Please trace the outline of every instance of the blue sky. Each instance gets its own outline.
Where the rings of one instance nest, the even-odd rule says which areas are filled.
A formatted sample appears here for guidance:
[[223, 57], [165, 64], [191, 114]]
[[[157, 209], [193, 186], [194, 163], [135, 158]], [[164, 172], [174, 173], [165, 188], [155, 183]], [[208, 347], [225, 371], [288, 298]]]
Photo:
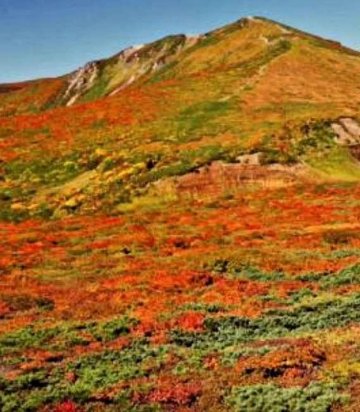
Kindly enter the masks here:
[[0, 82], [8, 82], [34, 78], [60, 75], [71, 71], [91, 60], [109, 56], [130, 45], [145, 43], [173, 33], [195, 34], [208, 31], [244, 16], [257, 15], [268, 17], [325, 37], [335, 39], [353, 48], [360, 49], [360, 2], [352, 0], [166, 0], [0, 0]]

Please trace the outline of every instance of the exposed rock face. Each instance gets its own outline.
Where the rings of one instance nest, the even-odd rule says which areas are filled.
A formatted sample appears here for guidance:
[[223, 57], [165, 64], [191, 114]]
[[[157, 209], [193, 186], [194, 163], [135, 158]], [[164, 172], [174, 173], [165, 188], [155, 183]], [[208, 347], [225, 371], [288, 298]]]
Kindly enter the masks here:
[[142, 49], [145, 46], [143, 45], [135, 45], [137, 46], [132, 46], [128, 48], [125, 49], [118, 54], [118, 58], [121, 60], [128, 62], [129, 62], [132, 60], [139, 60], [139, 55], [138, 51]]
[[161, 69], [175, 58], [179, 52], [196, 44], [203, 36], [196, 36], [176, 35], [163, 39], [150, 45], [144, 45], [134, 46], [124, 50], [116, 56], [118, 60], [115, 67], [117, 72], [122, 74], [122, 80], [116, 87], [111, 89], [110, 95], [116, 94], [130, 85], [143, 76], [153, 73]]
[[355, 120], [351, 118], [340, 118], [337, 123], [332, 123], [332, 128], [336, 135], [337, 135], [336, 140], [338, 144], [346, 146], [360, 145], [360, 124]]
[[261, 164], [261, 160], [263, 156], [264, 155], [260, 152], [256, 153], [246, 155], [244, 155], [237, 157], [236, 161], [243, 165], [259, 165]]
[[360, 126], [358, 122], [351, 118], [344, 118], [339, 120], [340, 124], [353, 136], [357, 137], [358, 139], [360, 136]]
[[332, 128], [336, 135], [336, 142], [343, 146], [348, 146], [351, 154], [356, 159], [360, 161], [360, 125], [358, 121], [352, 118], [340, 118], [337, 123], [332, 123]]
[[63, 98], [66, 102], [66, 105], [69, 106], [73, 104], [80, 96], [82, 94], [89, 90], [95, 81], [98, 73], [98, 66], [96, 62], [90, 62], [75, 72], [71, 78], [67, 89], [65, 93]]
[[159, 70], [172, 61], [182, 50], [193, 46], [205, 36], [194, 36], [178, 35], [167, 37], [148, 45], [140, 45], [129, 47], [112, 57], [108, 59], [88, 63], [83, 67], [78, 70], [70, 77], [67, 88], [60, 98], [61, 102], [69, 106], [75, 103], [78, 99], [89, 91], [93, 86], [95, 87], [99, 82], [106, 85], [101, 95], [113, 95], [118, 93], [129, 86], [137, 80], [144, 76]]
[[213, 163], [198, 170], [180, 177], [167, 179], [159, 182], [156, 186], [156, 190], [162, 193], [171, 192], [175, 192], [181, 194], [189, 194], [195, 196], [203, 197], [203, 196], [220, 194], [227, 191], [234, 191], [239, 190], [250, 185], [255, 185], [268, 188], [289, 186], [297, 183], [302, 180], [306, 180], [307, 172], [306, 167], [302, 165], [286, 166], [278, 164], [263, 166], [255, 163], [249, 164], [228, 164], [221, 162], [213, 162]]

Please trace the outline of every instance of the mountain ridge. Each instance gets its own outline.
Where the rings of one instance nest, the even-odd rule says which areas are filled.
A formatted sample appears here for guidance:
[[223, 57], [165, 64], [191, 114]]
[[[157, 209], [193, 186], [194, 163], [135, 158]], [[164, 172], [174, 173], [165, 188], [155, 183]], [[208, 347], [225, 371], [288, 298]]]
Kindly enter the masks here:
[[[80, 102], [111, 95], [129, 86], [135, 81], [139, 80], [151, 71], [156, 72], [173, 61], [178, 53], [201, 42], [227, 29], [241, 29], [251, 22], [265, 22], [281, 29], [284, 34], [296, 34], [317, 40], [325, 46], [340, 50], [355, 56], [360, 56], [360, 52], [351, 49], [338, 42], [323, 38], [262, 16], [250, 16], [239, 19], [232, 23], [209, 31], [203, 34], [191, 35], [179, 34], [169, 35], [147, 44], [130, 46], [107, 58], [92, 60], [88, 62], [71, 72], [60, 76], [12, 83], [5, 83], [0, 85], [0, 89], [5, 93], [12, 90], [20, 90], [39, 82], [63, 81], [62, 87], [44, 103], [43, 108], [74, 104], [79, 98]], [[165, 49], [156, 56], [144, 62], [145, 67], [123, 67], [119, 65], [113, 69], [119, 77], [119, 72], [124, 71], [123, 78], [113, 80], [108, 89], [91, 92], [91, 88], [96, 81], [99, 74], [107, 66], [113, 65], [119, 60], [129, 64], [128, 57], [141, 55], [141, 48], [150, 51], [170, 41], [170, 47], [174, 42], [178, 46], [178, 50], [170, 48], [170, 50]]]
[[[306, 165], [315, 177], [355, 181], [360, 177], [356, 148], [338, 142], [357, 142], [357, 136], [345, 138], [337, 119], [350, 118], [356, 123], [360, 117], [360, 57], [337, 44], [265, 19], [255, 17], [242, 19], [198, 37], [174, 35], [137, 48], [129, 48], [97, 63], [89, 63], [73, 74], [44, 82], [35, 81], [27, 88], [0, 95], [0, 133], [1, 137], [0, 158], [4, 165], [4, 192], [10, 187], [13, 195], [7, 204], [11, 211], [14, 204], [36, 214], [45, 205], [51, 214], [82, 212], [104, 207], [111, 209], [147, 192], [157, 181], [189, 173], [215, 161], [237, 162], [238, 157], [261, 152], [262, 162], [286, 165], [297, 163]], [[98, 198], [98, 206], [91, 206], [94, 198]]]
[[243, 19], [196, 38], [174, 35], [141, 47], [129, 49], [61, 78], [0, 87], [0, 176], [0, 410], [6, 412], [225, 412], [250, 411], [355, 412], [360, 407], [360, 57], [335, 43], [261, 19]]

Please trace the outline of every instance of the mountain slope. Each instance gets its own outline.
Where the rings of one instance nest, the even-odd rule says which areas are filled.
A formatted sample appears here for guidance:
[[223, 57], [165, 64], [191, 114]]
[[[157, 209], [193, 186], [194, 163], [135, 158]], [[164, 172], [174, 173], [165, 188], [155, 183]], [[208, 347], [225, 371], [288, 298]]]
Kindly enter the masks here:
[[[149, 45], [126, 50], [109, 59], [89, 64], [74, 74], [55, 80], [39, 81], [44, 90], [56, 83], [62, 89], [55, 94], [34, 91], [34, 101], [39, 101], [38, 112], [3, 117], [0, 121], [1, 146], [0, 157], [3, 161], [5, 178], [2, 184], [8, 206], [35, 213], [44, 208], [50, 213], [112, 208], [146, 191], [152, 182], [191, 171], [216, 160], [236, 161], [239, 156], [261, 151], [262, 163], [307, 164], [313, 176], [356, 181], [360, 176], [358, 163], [346, 145], [338, 145], [332, 124], [342, 117], [355, 118], [359, 116], [360, 90], [360, 54], [339, 45], [262, 18], [247, 18], [198, 37], [171, 36]], [[3, 112], [10, 101], [17, 101], [22, 112], [26, 101], [21, 91], [7, 91], [0, 98]], [[63, 185], [68, 183], [74, 190], [69, 192]]]
[[88, 63], [80, 70], [62, 77], [0, 86], [0, 410], [6, 412], [183, 412], [292, 411], [315, 412], [356, 412], [360, 404], [360, 121], [360, 54], [335, 43], [259, 17], [244, 19], [198, 37], [171, 36], [148, 45], [131, 48], [105, 60]]
[[[322, 39], [281, 24], [259, 17], [242, 19], [223, 28], [198, 36], [175, 35], [166, 37], [147, 45], [134, 46], [124, 50], [108, 59], [90, 62], [78, 70], [63, 77], [63, 90], [51, 96], [47, 96], [47, 103], [71, 105], [78, 100], [82, 102], [117, 93], [137, 81], [157, 77], [160, 70], [164, 77], [188, 73], [197, 73], [207, 69], [211, 70], [228, 69], [230, 65], [236, 66], [243, 63], [247, 56], [250, 60], [267, 45], [271, 52], [277, 53], [273, 46], [282, 41], [282, 47], [290, 47], [300, 40], [313, 46], [320, 47], [348, 55], [358, 57], [359, 53], [344, 47], [340, 43]], [[13, 85], [12, 89], [29, 89], [30, 82], [17, 85]], [[45, 79], [36, 83], [50, 86], [54, 81]], [[4, 85], [1, 93], [11, 92], [11, 87]], [[41, 95], [41, 90], [33, 93]], [[178, 70], [170, 70], [176, 66]]]

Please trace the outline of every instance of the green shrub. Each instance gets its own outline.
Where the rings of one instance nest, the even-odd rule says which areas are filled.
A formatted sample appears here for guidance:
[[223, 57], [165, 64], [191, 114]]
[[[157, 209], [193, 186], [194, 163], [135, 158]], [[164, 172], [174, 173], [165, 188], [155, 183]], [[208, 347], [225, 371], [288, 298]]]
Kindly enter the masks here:
[[258, 385], [233, 388], [231, 395], [226, 399], [228, 405], [232, 407], [234, 412], [238, 411], [241, 412], [249, 411], [254, 412], [329, 412], [332, 406], [336, 403], [345, 400], [337, 391], [336, 387], [330, 384], [317, 383], [313, 383], [304, 388], [299, 387], [289, 388], [284, 388], [270, 384], [266, 385]]
[[335, 274], [333, 274], [322, 277], [320, 283], [324, 289], [333, 287], [337, 287], [345, 285], [354, 284], [360, 284], [360, 264], [356, 264], [347, 268], [346, 268]]
[[251, 280], [256, 281], [281, 281], [285, 279], [285, 274], [282, 272], [273, 272], [267, 273], [247, 264], [240, 264], [230, 259], [217, 259], [209, 265], [206, 265], [206, 269], [219, 274], [226, 274], [238, 278], [242, 278]]
[[78, 359], [67, 367], [67, 371], [72, 371], [77, 375], [77, 380], [72, 390], [78, 396], [82, 392], [90, 393], [96, 389], [104, 388], [108, 386], [124, 380], [132, 379], [136, 377], [144, 376], [148, 373], [143, 363], [152, 360], [154, 364], [153, 368], [161, 367], [166, 355], [167, 351], [166, 347], [151, 347], [145, 340], [135, 341], [131, 346], [119, 351], [106, 351], [98, 354], [86, 356]]
[[99, 323], [89, 329], [90, 333], [93, 335], [96, 340], [104, 342], [110, 341], [115, 339], [120, 336], [128, 334], [133, 326], [137, 324], [137, 320], [127, 318], [126, 316], [122, 318], [116, 318], [108, 322], [103, 323]]
[[[38, 328], [32, 325], [4, 335], [0, 337], [0, 356], [13, 353], [24, 349], [33, 348], [42, 348], [46, 347], [50, 349], [63, 349], [61, 348], [77, 345], [85, 345], [90, 341], [92, 336], [94, 340], [105, 342], [113, 340], [120, 336], [128, 334], [130, 330], [138, 321], [125, 317], [120, 317], [104, 322], [92, 322], [76, 324], [64, 324], [50, 328]], [[52, 306], [52, 302], [45, 299], [34, 301], [37, 306], [42, 309], [49, 310]]]
[[181, 308], [184, 310], [189, 310], [202, 312], [209, 313], [217, 313], [222, 312], [226, 310], [226, 307], [220, 304], [214, 304], [194, 303], [190, 303], [185, 305]]
[[175, 344], [188, 347], [193, 347], [203, 349], [211, 349], [222, 352], [228, 347], [257, 339], [271, 339], [288, 335], [294, 335], [298, 333], [306, 333], [323, 329], [329, 329], [335, 327], [342, 327], [352, 323], [360, 321], [360, 295], [356, 294], [346, 298], [336, 299], [326, 302], [322, 302], [311, 305], [310, 304], [299, 306], [292, 310], [269, 310], [263, 316], [254, 319], [250, 318], [231, 316], [215, 317], [209, 317], [205, 319], [205, 332], [201, 333], [174, 330], [170, 332], [171, 341]]
[[[151, 347], [146, 340], [134, 341], [130, 346], [121, 350], [107, 350], [103, 352], [79, 357], [75, 361], [50, 370], [42, 370], [35, 372], [25, 373], [11, 380], [0, 377], [0, 410], [10, 412], [34, 412], [39, 410], [42, 406], [49, 405], [65, 400], [70, 400], [80, 403], [89, 402], [95, 392], [120, 382], [151, 375], [152, 371], [157, 371], [161, 369], [166, 358], [167, 352], [167, 347]], [[129, 406], [128, 401], [129, 391], [125, 389], [113, 394], [112, 403], [120, 408], [122, 404]], [[76, 381], [72, 384], [66, 377], [69, 372], [73, 373], [76, 377]]]

